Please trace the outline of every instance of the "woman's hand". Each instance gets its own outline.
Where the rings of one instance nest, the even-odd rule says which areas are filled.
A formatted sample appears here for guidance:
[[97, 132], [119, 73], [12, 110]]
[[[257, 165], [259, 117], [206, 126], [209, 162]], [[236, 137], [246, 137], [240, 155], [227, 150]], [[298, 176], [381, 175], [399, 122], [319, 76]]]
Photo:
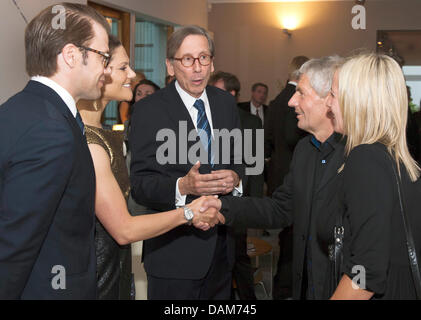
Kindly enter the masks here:
[[214, 199], [218, 200], [216, 196], [203, 196], [197, 199], [196, 199], [187, 205], [194, 213], [193, 222], [192, 220], [194, 226], [204, 231], [206, 231], [213, 227], [219, 223], [225, 223], [225, 219], [222, 214], [219, 213], [219, 209], [206, 205], [206, 209], [204, 209], [204, 204], [208, 204], [209, 202], [213, 204], [220, 202], [211, 201], [209, 200]]

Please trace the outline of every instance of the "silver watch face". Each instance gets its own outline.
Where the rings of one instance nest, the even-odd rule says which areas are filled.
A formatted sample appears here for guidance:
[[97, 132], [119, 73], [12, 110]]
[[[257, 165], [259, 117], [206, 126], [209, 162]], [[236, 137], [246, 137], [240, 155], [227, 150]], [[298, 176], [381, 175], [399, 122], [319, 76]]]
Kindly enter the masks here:
[[190, 223], [194, 216], [194, 212], [191, 209], [186, 206], [184, 208], [184, 213], [185, 219]]

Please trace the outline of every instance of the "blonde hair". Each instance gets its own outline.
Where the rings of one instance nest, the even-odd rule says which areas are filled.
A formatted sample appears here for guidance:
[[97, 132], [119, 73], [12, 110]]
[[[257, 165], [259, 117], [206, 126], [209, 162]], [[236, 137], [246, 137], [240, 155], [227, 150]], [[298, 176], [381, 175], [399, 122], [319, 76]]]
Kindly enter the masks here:
[[420, 174], [420, 169], [408, 150], [406, 138], [406, 130], [408, 106], [408, 99], [406, 86], [402, 70], [396, 61], [386, 55], [372, 54], [363, 54], [350, 58], [342, 67], [339, 72], [339, 101], [344, 121], [344, 133], [347, 137], [345, 150], [347, 155], [357, 146], [361, 144], [371, 144], [379, 142], [386, 146], [388, 151], [396, 161], [397, 167], [400, 173], [400, 162], [405, 167], [412, 181], [417, 180]]

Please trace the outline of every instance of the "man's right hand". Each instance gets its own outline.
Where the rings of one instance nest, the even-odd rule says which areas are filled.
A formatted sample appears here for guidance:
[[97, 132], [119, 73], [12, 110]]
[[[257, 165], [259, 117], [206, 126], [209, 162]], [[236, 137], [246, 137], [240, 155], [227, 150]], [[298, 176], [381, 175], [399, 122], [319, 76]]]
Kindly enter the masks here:
[[186, 176], [182, 177], [179, 181], [178, 187], [181, 195], [193, 195], [202, 196], [219, 194], [224, 192], [227, 188], [227, 184], [220, 180], [218, 173], [202, 174], [199, 173], [200, 164], [199, 160], [189, 171]]

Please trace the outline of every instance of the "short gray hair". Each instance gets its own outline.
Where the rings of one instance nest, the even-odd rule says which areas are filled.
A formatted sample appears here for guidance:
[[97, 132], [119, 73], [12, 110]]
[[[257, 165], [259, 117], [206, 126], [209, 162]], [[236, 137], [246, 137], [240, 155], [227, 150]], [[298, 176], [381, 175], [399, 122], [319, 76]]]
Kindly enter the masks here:
[[329, 56], [320, 58], [312, 59], [303, 64], [299, 70], [299, 74], [300, 78], [304, 73], [309, 79], [310, 83], [312, 87], [318, 95], [322, 98], [326, 97], [331, 89], [334, 74], [337, 69], [340, 68], [345, 61], [345, 59], [337, 55], [332, 55], [334, 56]]
[[200, 35], [206, 37], [209, 45], [210, 54], [213, 56], [215, 55], [214, 43], [209, 33], [204, 28], [194, 25], [189, 25], [180, 28], [172, 34], [168, 40], [167, 47], [167, 59], [171, 60], [171, 59], [175, 58], [176, 53], [182, 44], [185, 38], [190, 35]]

